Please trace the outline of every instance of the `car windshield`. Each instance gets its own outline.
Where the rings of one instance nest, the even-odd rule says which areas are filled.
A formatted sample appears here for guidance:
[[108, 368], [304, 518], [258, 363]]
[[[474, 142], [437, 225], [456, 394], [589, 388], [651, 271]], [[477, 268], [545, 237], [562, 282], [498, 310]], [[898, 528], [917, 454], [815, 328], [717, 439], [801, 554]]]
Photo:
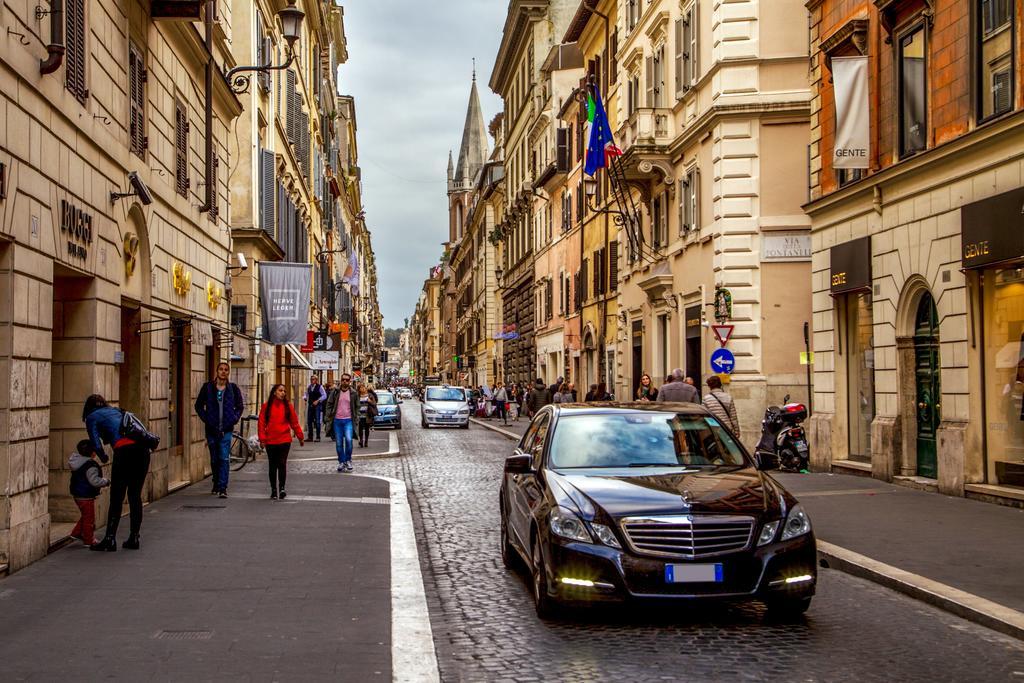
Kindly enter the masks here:
[[394, 396], [389, 392], [383, 391], [376, 392], [378, 405], [395, 405], [395, 400]]
[[452, 388], [432, 387], [427, 389], [426, 396], [426, 401], [466, 401], [464, 390], [457, 388]]
[[746, 464], [741, 448], [714, 417], [666, 412], [638, 412], [633, 413], [563, 416], [557, 421], [550, 452], [550, 466], [555, 469], [583, 468], [730, 466], [742, 466]]

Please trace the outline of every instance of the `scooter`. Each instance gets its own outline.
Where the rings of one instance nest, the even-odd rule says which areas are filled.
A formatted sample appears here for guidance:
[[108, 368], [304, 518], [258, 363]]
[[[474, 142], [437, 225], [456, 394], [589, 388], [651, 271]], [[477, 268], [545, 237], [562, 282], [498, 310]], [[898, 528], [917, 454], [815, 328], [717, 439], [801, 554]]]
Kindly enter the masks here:
[[804, 429], [799, 425], [807, 418], [807, 409], [802, 403], [789, 403], [789, 394], [784, 397], [782, 406], [770, 406], [766, 409], [762, 423], [762, 436], [756, 447], [757, 452], [773, 454], [778, 460], [780, 469], [784, 471], [807, 471], [809, 462], [809, 450]]

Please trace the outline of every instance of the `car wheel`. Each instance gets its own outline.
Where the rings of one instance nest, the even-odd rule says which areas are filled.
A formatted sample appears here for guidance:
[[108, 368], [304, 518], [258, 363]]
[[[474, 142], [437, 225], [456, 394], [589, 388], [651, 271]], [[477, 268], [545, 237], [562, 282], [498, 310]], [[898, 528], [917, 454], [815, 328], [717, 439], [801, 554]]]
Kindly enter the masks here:
[[460, 426], [461, 429], [469, 429], [469, 424], [468, 419], [467, 422], [465, 424], [461, 425]]
[[811, 597], [805, 597], [801, 598], [773, 598], [764, 600], [767, 608], [768, 615], [772, 618], [780, 620], [792, 620], [798, 618], [807, 611], [811, 603]]
[[536, 613], [538, 617], [545, 620], [553, 618], [557, 604], [555, 599], [548, 594], [548, 581], [540, 547], [540, 541], [534, 537], [531, 557], [533, 562], [532, 585]]
[[425, 429], [429, 429], [429, 426], [425, 419], [421, 419], [421, 427]]
[[510, 569], [514, 568], [516, 551], [510, 541], [507, 521], [504, 504], [501, 507], [500, 532], [501, 556], [502, 562], [505, 568]]

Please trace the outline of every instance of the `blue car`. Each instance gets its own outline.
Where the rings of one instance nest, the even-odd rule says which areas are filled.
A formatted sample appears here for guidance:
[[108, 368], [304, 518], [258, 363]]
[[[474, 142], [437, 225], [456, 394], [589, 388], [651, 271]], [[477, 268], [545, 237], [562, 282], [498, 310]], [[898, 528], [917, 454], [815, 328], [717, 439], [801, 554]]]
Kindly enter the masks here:
[[394, 394], [386, 390], [379, 390], [375, 392], [377, 397], [377, 408], [378, 412], [374, 420], [373, 428], [392, 427], [396, 429], [401, 429], [402, 425], [401, 406], [400, 408], [401, 401], [396, 398]]

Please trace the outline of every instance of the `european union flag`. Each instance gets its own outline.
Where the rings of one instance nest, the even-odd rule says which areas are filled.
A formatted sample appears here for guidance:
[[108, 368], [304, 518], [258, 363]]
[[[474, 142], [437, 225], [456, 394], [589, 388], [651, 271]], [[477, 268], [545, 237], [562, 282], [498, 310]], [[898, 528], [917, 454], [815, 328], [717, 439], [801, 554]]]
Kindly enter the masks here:
[[594, 86], [594, 97], [588, 97], [588, 119], [590, 126], [590, 136], [585, 161], [584, 172], [592, 177], [598, 169], [607, 167], [610, 157], [622, 155], [622, 151], [615, 145], [608, 120], [598, 88]]

